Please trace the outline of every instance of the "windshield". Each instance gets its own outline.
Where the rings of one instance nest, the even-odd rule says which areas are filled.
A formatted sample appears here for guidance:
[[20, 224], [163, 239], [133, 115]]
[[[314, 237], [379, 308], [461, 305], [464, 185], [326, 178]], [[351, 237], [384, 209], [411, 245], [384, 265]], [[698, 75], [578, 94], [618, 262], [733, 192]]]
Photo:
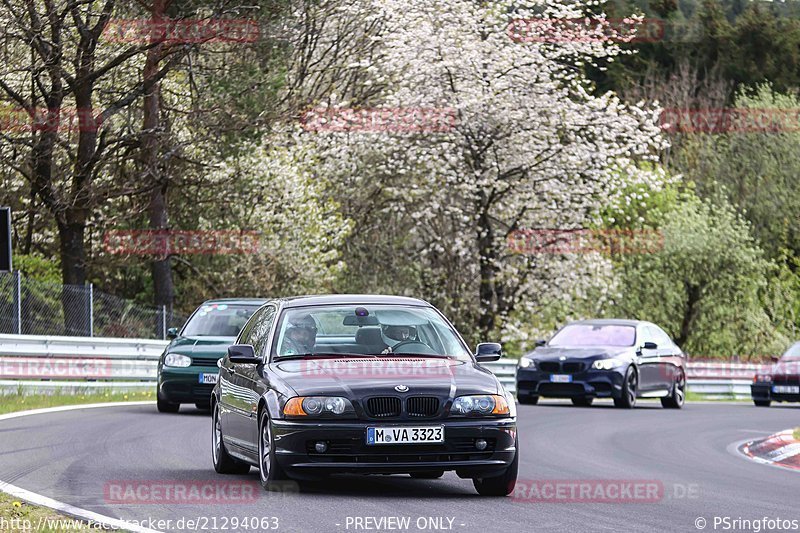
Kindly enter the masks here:
[[182, 332], [182, 336], [186, 337], [205, 336], [236, 337], [251, 315], [259, 308], [260, 304], [245, 305], [237, 304], [232, 305], [228, 304], [211, 303], [202, 305], [192, 316]]
[[800, 341], [791, 346], [784, 354], [781, 358], [781, 361], [800, 361]]
[[275, 342], [277, 358], [302, 355], [342, 354], [368, 356], [398, 355], [419, 356], [447, 356], [466, 361], [471, 360], [471, 355], [452, 328], [433, 308], [392, 305], [341, 306], [333, 305], [286, 309], [281, 316]]
[[635, 342], [636, 331], [634, 326], [585, 324], [572, 324], [564, 327], [549, 341], [548, 346], [609, 346], [626, 347], [633, 346]]

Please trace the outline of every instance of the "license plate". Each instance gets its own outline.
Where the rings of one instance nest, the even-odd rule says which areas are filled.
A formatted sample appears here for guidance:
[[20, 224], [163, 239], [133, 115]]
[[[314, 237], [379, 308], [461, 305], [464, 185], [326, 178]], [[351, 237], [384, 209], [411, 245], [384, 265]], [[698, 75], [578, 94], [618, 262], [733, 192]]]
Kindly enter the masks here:
[[407, 426], [403, 427], [367, 427], [366, 445], [394, 444], [417, 444], [444, 443], [444, 426], [428, 426], [410, 427]]
[[218, 374], [199, 373], [199, 384], [216, 384], [218, 381]]
[[572, 381], [572, 375], [554, 374], [550, 376], [550, 381], [554, 383], [571, 383]]
[[800, 386], [788, 386], [774, 385], [772, 389], [773, 393], [794, 394], [800, 394]]

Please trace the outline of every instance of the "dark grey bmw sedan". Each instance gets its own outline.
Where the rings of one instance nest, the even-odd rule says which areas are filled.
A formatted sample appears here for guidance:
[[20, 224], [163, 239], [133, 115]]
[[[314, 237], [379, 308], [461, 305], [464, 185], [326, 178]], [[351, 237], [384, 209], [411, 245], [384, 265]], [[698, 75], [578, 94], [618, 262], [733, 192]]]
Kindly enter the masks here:
[[540, 398], [570, 398], [575, 406], [590, 406], [595, 398], [612, 398], [616, 406], [622, 408], [634, 408], [637, 398], [659, 398], [665, 408], [680, 408], [684, 405], [686, 382], [685, 357], [682, 351], [661, 328], [651, 322], [617, 319], [596, 319], [573, 322], [564, 326], [547, 342], [541, 341], [535, 350], [521, 357], [517, 371], [517, 396], [521, 404], [536, 404]]
[[308, 479], [333, 474], [407, 474], [419, 478], [439, 478], [448, 470], [463, 478], [470, 478], [481, 495], [504, 496], [512, 492], [516, 482], [519, 462], [515, 402], [496, 377], [479, 363], [496, 360], [502, 355], [499, 343], [479, 343], [474, 355], [449, 321], [435, 308], [422, 300], [389, 296], [333, 295], [275, 299], [255, 312], [220, 363], [219, 380], [213, 392], [213, 464], [218, 473], [246, 473], [252, 465], [258, 468], [262, 485], [268, 489], [285, 479]]

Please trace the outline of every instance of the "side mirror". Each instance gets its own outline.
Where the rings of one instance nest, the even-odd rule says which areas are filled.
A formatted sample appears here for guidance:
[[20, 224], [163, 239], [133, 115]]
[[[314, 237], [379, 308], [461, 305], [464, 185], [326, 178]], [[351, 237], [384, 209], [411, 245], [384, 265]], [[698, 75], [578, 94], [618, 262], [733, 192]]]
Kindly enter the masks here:
[[481, 343], [477, 345], [475, 357], [478, 362], [490, 362], [499, 360], [502, 356], [502, 346], [498, 343]]
[[545, 340], [536, 340], [535, 342], [535, 346], [538, 347], [542, 347], [546, 345], [547, 341]]
[[243, 364], [251, 364], [256, 365], [261, 363], [261, 359], [256, 356], [252, 345], [245, 344], [237, 345], [236, 344], [228, 347], [227, 351], [229, 359], [232, 363]]
[[776, 363], [780, 361], [780, 357], [776, 356], [772, 356], [770, 357], [771, 361]]
[[646, 341], [643, 345], [636, 350], [637, 357], [638, 356], [642, 356], [642, 354], [643, 350], [653, 350], [657, 349], [657, 344], [654, 342], [650, 341]]
[[178, 328], [176, 327], [172, 327], [167, 329], [166, 336], [167, 339], [172, 340], [178, 337]]

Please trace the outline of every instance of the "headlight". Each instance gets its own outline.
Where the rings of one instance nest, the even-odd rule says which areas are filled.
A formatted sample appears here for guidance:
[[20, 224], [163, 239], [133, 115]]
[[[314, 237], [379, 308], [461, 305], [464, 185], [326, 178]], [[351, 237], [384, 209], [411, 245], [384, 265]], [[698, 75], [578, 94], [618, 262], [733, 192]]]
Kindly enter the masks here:
[[178, 354], [173, 354], [171, 353], [166, 355], [164, 362], [164, 366], [175, 367], [189, 367], [191, 364], [191, 358], [187, 356]]
[[313, 397], [299, 397], [291, 398], [286, 404], [284, 408], [284, 414], [290, 416], [338, 416], [348, 414], [354, 414], [354, 409], [351, 403], [348, 399], [340, 397], [331, 397], [315, 396]]
[[451, 408], [451, 415], [458, 415], [462, 416], [475, 415], [505, 415], [510, 414], [509, 406], [506, 400], [503, 396], [495, 395], [472, 395], [457, 397], [454, 401]]
[[623, 365], [625, 361], [619, 359], [612, 358], [608, 359], [602, 359], [594, 361], [592, 365], [592, 369], [603, 370], [610, 370]]
[[757, 375], [755, 376], [754, 377], [754, 381], [759, 382], [772, 382], [772, 376], [770, 375]]
[[531, 368], [532, 370], [536, 370], [536, 365], [534, 360], [525, 357], [521, 357], [519, 360], [518, 364], [519, 368]]

